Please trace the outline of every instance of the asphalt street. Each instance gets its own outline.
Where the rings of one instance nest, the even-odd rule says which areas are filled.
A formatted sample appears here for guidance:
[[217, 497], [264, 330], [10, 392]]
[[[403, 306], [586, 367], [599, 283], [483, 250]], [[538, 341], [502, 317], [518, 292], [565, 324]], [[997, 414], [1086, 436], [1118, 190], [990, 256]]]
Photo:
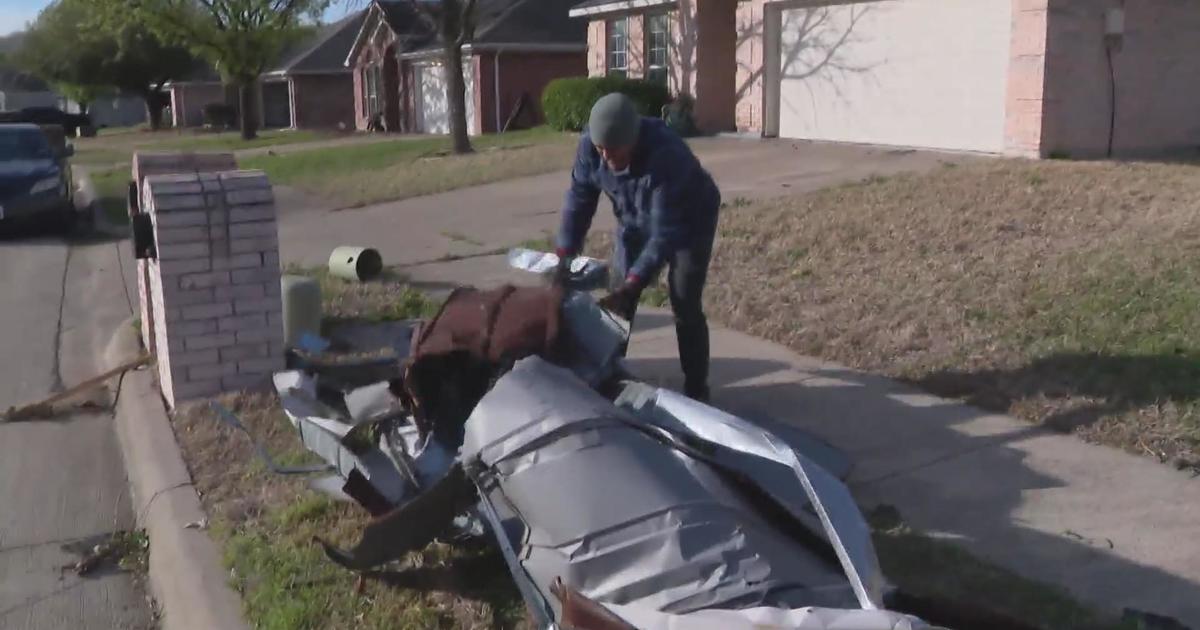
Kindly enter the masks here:
[[[149, 628], [154, 626], [146, 596], [138, 580], [113, 568], [104, 568], [84, 578], [62, 568], [79, 560], [81, 554], [116, 531], [131, 529], [134, 522], [125, 471], [109, 411], [115, 386], [114, 382], [91, 398], [99, 408], [73, 411], [53, 418], [22, 422], [0, 422], [0, 628], [29, 630]], [[112, 334], [132, 312], [126, 290], [132, 280], [129, 247], [126, 241], [96, 236], [73, 238], [6, 229], [0, 236], [0, 409], [32, 402], [103, 371], [101, 355]]]

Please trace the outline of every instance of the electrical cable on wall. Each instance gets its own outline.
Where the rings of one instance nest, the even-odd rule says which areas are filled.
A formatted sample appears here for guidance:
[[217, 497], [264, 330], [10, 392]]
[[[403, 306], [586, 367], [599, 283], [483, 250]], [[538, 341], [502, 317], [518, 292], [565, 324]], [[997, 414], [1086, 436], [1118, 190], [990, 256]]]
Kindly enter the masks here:
[[1110, 116], [1107, 143], [1106, 157], [1111, 158], [1113, 157], [1117, 108], [1117, 90], [1113, 54], [1114, 45], [1109, 40], [1105, 47], [1107, 62], [1110, 78], [1110, 106], [1109, 110]]
[[1105, 27], [1104, 44], [1110, 81], [1110, 115], [1106, 154], [1108, 158], [1113, 158], [1115, 134], [1117, 118], [1117, 85], [1114, 58], [1114, 51], [1119, 51], [1123, 44], [1125, 28], [1125, 18], [1124, 1], [1122, 0], [1119, 7], [1115, 7], [1108, 10], [1105, 15]]

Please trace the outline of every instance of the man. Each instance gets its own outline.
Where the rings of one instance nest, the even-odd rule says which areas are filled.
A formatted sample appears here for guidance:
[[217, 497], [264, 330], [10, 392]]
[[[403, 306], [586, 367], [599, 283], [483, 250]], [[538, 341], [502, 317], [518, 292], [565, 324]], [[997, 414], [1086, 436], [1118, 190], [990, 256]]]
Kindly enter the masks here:
[[564, 206], [557, 246], [561, 272], [580, 251], [594, 216], [600, 191], [610, 198], [619, 226], [615, 235], [611, 291], [599, 304], [632, 322], [642, 290], [655, 280], [664, 266], [668, 267], [669, 296], [675, 322], [686, 395], [703, 402], [708, 399], [709, 334], [701, 300], [717, 225], [721, 194], [709, 173], [704, 170], [686, 143], [660, 120], [640, 117], [631, 99], [621, 94], [610, 94], [598, 100], [592, 109], [588, 125], [581, 137]]

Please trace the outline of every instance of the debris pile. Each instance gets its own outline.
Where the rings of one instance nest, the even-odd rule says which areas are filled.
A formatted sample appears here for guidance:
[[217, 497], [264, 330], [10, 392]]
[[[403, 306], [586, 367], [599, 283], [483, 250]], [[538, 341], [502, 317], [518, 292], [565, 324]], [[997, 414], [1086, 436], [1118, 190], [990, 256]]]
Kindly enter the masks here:
[[[323, 543], [328, 558], [349, 569], [366, 572], [447, 535], [491, 535], [539, 628], [746, 629], [764, 627], [839, 630], [900, 630], [930, 627], [917, 617], [887, 610], [890, 590], [879, 570], [868, 526], [841, 479], [848, 467], [832, 448], [781, 424], [751, 422], [632, 378], [621, 360], [628, 337], [628, 325], [600, 308], [583, 287], [603, 276], [590, 261], [574, 269], [577, 285], [454, 291], [431, 321], [391, 326], [368, 347], [340, 340], [308, 340], [294, 358], [295, 368], [273, 377], [284, 410], [306, 444], [335, 474], [310, 485], [359, 504], [376, 516], [351, 550]], [[517, 252], [509, 264], [539, 272], [556, 260]]]

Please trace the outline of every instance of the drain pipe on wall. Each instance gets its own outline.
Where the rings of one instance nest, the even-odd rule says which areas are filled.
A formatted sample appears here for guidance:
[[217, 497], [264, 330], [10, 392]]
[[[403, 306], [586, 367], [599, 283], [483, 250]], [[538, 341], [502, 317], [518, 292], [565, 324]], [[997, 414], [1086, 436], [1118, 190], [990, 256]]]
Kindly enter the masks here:
[[1121, 6], [1108, 9], [1105, 18], [1105, 33], [1104, 40], [1106, 56], [1110, 78], [1110, 120], [1106, 156], [1112, 159], [1114, 150], [1115, 129], [1117, 118], [1117, 86], [1113, 56], [1122, 47], [1125, 30], [1125, 20], [1124, 1], [1122, 0]]
[[495, 133], [500, 134], [502, 131], [500, 92], [500, 58], [504, 48], [497, 48], [493, 58], [493, 75], [495, 122]]

